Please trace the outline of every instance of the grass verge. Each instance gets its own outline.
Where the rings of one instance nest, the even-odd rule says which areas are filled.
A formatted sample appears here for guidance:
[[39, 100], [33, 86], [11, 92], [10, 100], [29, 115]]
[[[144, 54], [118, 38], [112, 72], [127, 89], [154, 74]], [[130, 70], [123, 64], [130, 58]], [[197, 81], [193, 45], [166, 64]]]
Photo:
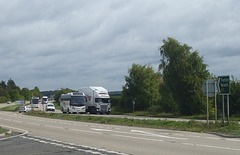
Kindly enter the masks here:
[[13, 112], [18, 111], [20, 106], [23, 106], [21, 105], [12, 105], [10, 106], [4, 107], [0, 109], [0, 110], [5, 111], [12, 111]]
[[8, 130], [3, 128], [0, 126], [0, 134], [8, 132]]
[[122, 125], [129, 126], [141, 127], [158, 128], [177, 130], [196, 132], [212, 132], [216, 133], [221, 134], [236, 136], [240, 136], [240, 125], [236, 122], [232, 122], [228, 125], [223, 126], [223, 124], [221, 123], [216, 123], [210, 122], [208, 127], [206, 123], [205, 123], [193, 120], [189, 121], [180, 121], [158, 120], [141, 120], [137, 119], [121, 118], [105, 117], [97, 116], [75, 115], [64, 114], [50, 113], [45, 113], [37, 111], [33, 111], [35, 112], [28, 112], [27, 115], [29, 115], [41, 117], [45, 117], [57, 119], [71, 120], [78, 121], [97, 123], [106, 124]]

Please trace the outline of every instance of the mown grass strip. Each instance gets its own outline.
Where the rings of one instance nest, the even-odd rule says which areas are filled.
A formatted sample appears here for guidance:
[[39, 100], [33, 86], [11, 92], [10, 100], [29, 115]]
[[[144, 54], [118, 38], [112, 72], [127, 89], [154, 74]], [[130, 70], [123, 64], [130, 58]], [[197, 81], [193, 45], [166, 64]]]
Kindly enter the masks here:
[[21, 105], [10, 105], [12, 106], [7, 106], [0, 109], [2, 111], [12, 111], [13, 112], [18, 111], [20, 106], [23, 106]]
[[236, 122], [232, 122], [228, 125], [223, 126], [223, 124], [221, 123], [216, 123], [210, 122], [208, 127], [206, 123], [205, 123], [193, 120], [189, 121], [180, 121], [158, 120], [145, 120], [124, 118], [104, 117], [99, 116], [77, 115], [62, 114], [52, 113], [47, 113], [36, 111], [32, 111], [34, 112], [28, 112], [27, 115], [29, 115], [41, 117], [47, 117], [49, 118], [60, 119], [78, 121], [106, 124], [123, 125], [128, 126], [143, 127], [156, 128], [160, 128], [176, 130], [188, 131], [197, 132], [211, 132], [223, 134], [230, 135], [240, 136], [240, 125]]
[[2, 128], [0, 125], [0, 134], [7, 133], [8, 131], [9, 130]]

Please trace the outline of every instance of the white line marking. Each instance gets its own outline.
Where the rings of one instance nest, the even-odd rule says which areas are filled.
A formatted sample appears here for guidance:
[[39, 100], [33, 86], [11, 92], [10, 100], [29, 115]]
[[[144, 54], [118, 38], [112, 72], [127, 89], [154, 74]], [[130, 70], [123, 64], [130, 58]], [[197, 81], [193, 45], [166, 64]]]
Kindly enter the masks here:
[[[42, 143], [46, 144], [50, 144], [61, 147], [75, 150], [84, 152], [88, 153], [102, 155], [106, 155], [99, 152], [97, 151], [101, 151], [109, 153], [113, 153], [121, 155], [128, 155], [124, 153], [121, 153], [113, 151], [109, 151], [104, 149], [100, 149], [88, 146], [74, 144], [72, 143], [63, 142], [63, 141], [54, 140], [43, 137], [36, 136], [32, 138], [31, 137], [21, 136], [23, 138], [32, 140]], [[78, 147], [82, 147], [86, 149], [87, 150], [76, 148]], [[58, 142], [60, 143], [55, 143]], [[63, 144], [58, 144], [61, 143]], [[46, 140], [43, 140], [44, 139]], [[89, 150], [90, 149], [92, 150]]]
[[32, 123], [28, 122], [26, 122], [26, 124], [33, 125], [35, 125], [40, 126], [41, 124]]
[[0, 125], [2, 127], [9, 129], [19, 130], [23, 132], [23, 133], [15, 136], [11, 136], [3, 138], [0, 139], [1, 140], [9, 139], [12, 138], [20, 136], [22, 136], [28, 133], [28, 131], [23, 129], [13, 127], [4, 125]]
[[224, 147], [218, 146], [204, 145], [200, 144], [196, 144], [196, 146], [205, 147], [211, 148], [222, 149], [229, 150], [240, 151], [240, 149], [238, 148], [236, 148]]
[[137, 139], [141, 140], [154, 141], [161, 142], [165, 142], [162, 140], [153, 139], [145, 138], [137, 137], [131, 136], [117, 135], [112, 135], [114, 136], [128, 138]]
[[71, 131], [84, 132], [89, 133], [102, 134], [101, 132], [88, 131], [84, 130], [74, 129], [68, 129]]
[[65, 129], [63, 127], [59, 127], [50, 125], [44, 125], [44, 126], [52, 128], [63, 129]]
[[24, 123], [21, 121], [13, 120], [12, 122], [20, 123]]
[[158, 134], [156, 134], [148, 132], [137, 130], [131, 130], [131, 132], [136, 133], [140, 133], [145, 134], [151, 136], [164, 138], [171, 139], [185, 140], [189, 140], [186, 138], [180, 138], [176, 137], [166, 136]]

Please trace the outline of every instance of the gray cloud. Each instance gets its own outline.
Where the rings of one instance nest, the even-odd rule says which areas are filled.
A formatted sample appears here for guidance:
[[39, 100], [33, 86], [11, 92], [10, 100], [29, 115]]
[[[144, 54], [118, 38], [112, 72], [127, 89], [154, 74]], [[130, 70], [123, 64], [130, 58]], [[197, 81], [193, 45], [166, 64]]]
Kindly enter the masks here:
[[240, 23], [239, 12], [240, 2], [236, 0], [229, 1], [225, 0], [220, 1], [204, 0], [200, 1], [196, 0], [185, 0], [180, 2], [176, 0], [153, 0], [149, 1], [139, 0], [115, 0], [111, 1], [105, 0], [100, 1], [64, 0], [43, 0], [39, 1], [25, 0], [16, 0], [12, 1], [2, 0], [0, 3], [0, 68], [0, 80], [7, 81], [10, 77], [21, 87], [27, 87], [31, 89], [37, 86], [42, 90], [65, 88], [79, 89], [79, 87], [91, 85], [100, 85], [105, 87], [110, 90], [120, 90], [125, 81], [124, 76], [128, 75], [128, 70], [133, 63], [144, 65], [151, 65], [157, 71], [160, 58], [158, 51], [158, 47], [162, 45], [162, 40], [168, 37], [172, 37], [193, 47], [193, 50], [198, 50], [200, 56], [204, 56], [204, 62], [208, 65], [208, 69], [215, 75], [233, 75], [239, 78], [239, 72], [238, 61], [240, 57], [240, 34], [239, 36]]

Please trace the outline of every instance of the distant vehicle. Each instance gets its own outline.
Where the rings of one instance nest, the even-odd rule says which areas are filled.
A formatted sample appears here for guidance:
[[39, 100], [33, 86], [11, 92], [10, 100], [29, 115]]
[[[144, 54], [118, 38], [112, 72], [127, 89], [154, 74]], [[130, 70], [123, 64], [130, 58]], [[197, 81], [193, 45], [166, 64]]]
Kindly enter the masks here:
[[46, 111], [55, 111], [55, 107], [53, 103], [47, 103], [46, 106]]
[[43, 104], [47, 104], [48, 102], [48, 97], [47, 96], [43, 96], [42, 98], [42, 102]]
[[39, 104], [39, 97], [32, 97], [31, 102], [31, 106], [34, 108], [38, 108], [39, 107], [38, 102]]
[[81, 92], [85, 94], [87, 98], [86, 107], [86, 112], [92, 113], [109, 114], [111, 110], [111, 100], [107, 90], [105, 88], [101, 87], [84, 87], [79, 89], [78, 92]]
[[64, 113], [86, 113], [85, 108], [86, 98], [84, 93], [74, 92], [70, 92], [72, 93], [62, 94], [59, 100], [60, 101], [61, 111]]
[[21, 106], [19, 109], [19, 113], [23, 112], [27, 112], [32, 110], [33, 109], [29, 106]]
[[8, 101], [7, 104], [11, 104], [11, 101]]
[[22, 104], [25, 104], [25, 101], [23, 99], [19, 99], [21, 100], [15, 101], [16, 106], [17, 105]]

